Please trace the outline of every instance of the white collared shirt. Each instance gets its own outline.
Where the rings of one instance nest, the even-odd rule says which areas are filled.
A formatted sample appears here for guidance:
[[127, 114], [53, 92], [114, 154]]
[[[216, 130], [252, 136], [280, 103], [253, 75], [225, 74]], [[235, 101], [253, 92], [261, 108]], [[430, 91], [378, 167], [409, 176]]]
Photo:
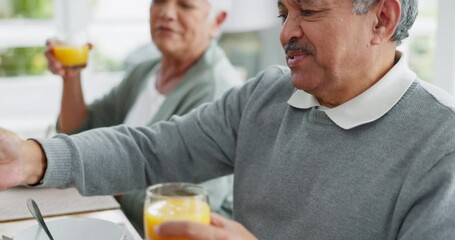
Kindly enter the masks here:
[[334, 108], [326, 108], [321, 106], [316, 97], [302, 90], [297, 90], [288, 101], [288, 104], [296, 108], [307, 109], [314, 107], [320, 107], [336, 125], [344, 129], [350, 129], [360, 125], [374, 121], [386, 114], [401, 98], [416, 79], [416, 74], [409, 69], [405, 58], [401, 56], [401, 52], [396, 51], [396, 57], [400, 59], [385, 76], [364, 92], [352, 99]]

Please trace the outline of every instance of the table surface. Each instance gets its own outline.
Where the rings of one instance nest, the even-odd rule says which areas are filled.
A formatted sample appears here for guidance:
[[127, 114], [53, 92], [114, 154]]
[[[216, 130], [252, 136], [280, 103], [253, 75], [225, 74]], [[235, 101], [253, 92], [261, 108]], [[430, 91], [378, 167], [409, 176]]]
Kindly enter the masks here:
[[[101, 219], [113, 222], [120, 225], [126, 231], [129, 236], [128, 240], [129, 239], [134, 240], [138, 240], [142, 239], [140, 236], [120, 209], [115, 209], [111, 210], [104, 210], [89, 212], [58, 216], [50, 217], [46, 217], [45, 220], [48, 221], [65, 218], [74, 217], [83, 217]], [[2, 234], [9, 237], [13, 237], [20, 232], [27, 228], [38, 224], [34, 219], [28, 219], [24, 220], [10, 221], [0, 222], [0, 237]]]
[[37, 222], [32, 217], [26, 206], [26, 202], [28, 198], [32, 198], [37, 202], [46, 221], [50, 221], [58, 219], [79, 217], [100, 219], [110, 221], [119, 225], [126, 234], [128, 240], [137, 240], [142, 239], [131, 223], [121, 210], [120, 206], [112, 196], [81, 196], [79, 192], [75, 189], [29, 188], [19, 187], [0, 192], [0, 238], [2, 234], [8, 237], [13, 237], [22, 231], [32, 226], [36, 226]]

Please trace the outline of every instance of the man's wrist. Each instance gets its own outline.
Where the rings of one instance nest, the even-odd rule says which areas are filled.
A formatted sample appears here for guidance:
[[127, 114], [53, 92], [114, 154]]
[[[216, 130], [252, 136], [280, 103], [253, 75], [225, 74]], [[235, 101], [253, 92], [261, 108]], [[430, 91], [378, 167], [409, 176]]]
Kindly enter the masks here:
[[27, 185], [37, 185], [41, 183], [44, 177], [47, 167], [47, 160], [44, 151], [39, 143], [34, 140], [26, 140], [24, 144], [23, 153], [24, 151], [24, 178], [23, 183]]

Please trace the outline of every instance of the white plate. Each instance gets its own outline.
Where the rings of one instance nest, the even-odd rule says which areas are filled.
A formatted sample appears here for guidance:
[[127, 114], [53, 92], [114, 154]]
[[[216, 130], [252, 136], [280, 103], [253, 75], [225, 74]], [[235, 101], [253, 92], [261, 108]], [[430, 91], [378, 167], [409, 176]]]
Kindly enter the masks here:
[[[121, 240], [126, 238], [118, 225], [112, 222], [98, 219], [84, 218], [68, 218], [46, 222], [46, 223], [53, 237], [57, 240], [61, 239], [68, 240]], [[15, 236], [14, 240], [49, 240], [46, 234], [39, 225], [34, 226], [24, 230]]]

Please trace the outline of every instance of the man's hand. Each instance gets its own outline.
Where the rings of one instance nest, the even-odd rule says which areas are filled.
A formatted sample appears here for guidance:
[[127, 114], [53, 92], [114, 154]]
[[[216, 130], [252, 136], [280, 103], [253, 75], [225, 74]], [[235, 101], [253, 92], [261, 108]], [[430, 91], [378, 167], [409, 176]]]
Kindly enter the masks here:
[[11, 132], [0, 128], [0, 190], [2, 190], [20, 185], [32, 185], [38, 183], [43, 178], [46, 167], [47, 167], [46, 160], [44, 153], [40, 146], [37, 142], [30, 140], [23, 140]]
[[213, 213], [211, 215], [211, 226], [191, 222], [183, 221], [172, 221], [166, 222], [160, 225], [155, 229], [157, 234], [162, 237], [184, 237], [193, 240], [256, 240], [257, 238], [252, 235], [247, 229], [237, 222], [226, 219], [217, 214]]

